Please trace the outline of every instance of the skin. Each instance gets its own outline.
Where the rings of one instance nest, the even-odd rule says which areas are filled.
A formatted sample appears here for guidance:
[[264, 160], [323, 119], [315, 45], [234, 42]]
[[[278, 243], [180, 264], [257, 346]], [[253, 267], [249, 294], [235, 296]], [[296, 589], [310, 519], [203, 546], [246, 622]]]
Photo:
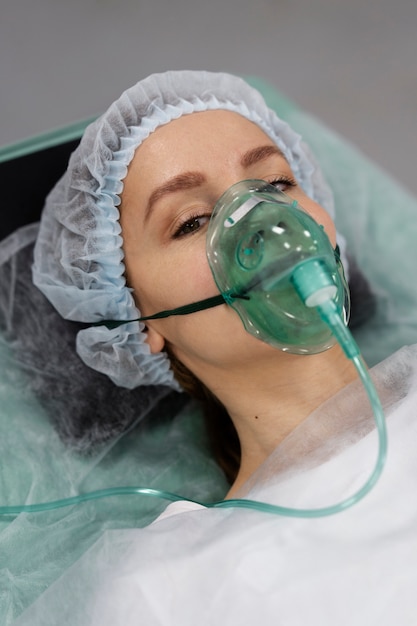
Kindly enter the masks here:
[[[210, 111], [187, 115], [158, 128], [137, 150], [125, 177], [121, 208], [121, 219], [127, 279], [143, 316], [173, 308], [218, 294], [206, 257], [206, 235], [209, 218], [216, 201], [234, 183], [251, 177], [272, 182], [296, 200], [324, 229], [334, 246], [336, 237], [334, 224], [325, 210], [306, 195], [297, 183], [285, 158], [274, 150], [274, 144], [260, 128], [236, 113], [224, 111]], [[316, 408], [356, 377], [355, 371], [338, 346], [318, 355], [302, 356], [287, 354], [256, 339], [246, 332], [236, 312], [225, 304], [215, 308], [185, 316], [149, 321], [148, 326], [148, 342], [152, 352], [159, 352], [168, 341], [175, 354], [225, 405], [236, 427], [241, 444], [242, 460], [238, 476], [228, 495], [233, 497], [240, 487], [285, 437]]]

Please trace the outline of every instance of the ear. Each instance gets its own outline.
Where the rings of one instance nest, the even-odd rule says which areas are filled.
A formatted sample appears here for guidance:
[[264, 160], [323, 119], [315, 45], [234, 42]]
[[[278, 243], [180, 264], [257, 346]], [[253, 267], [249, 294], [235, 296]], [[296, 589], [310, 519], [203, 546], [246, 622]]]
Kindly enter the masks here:
[[164, 348], [165, 344], [165, 338], [154, 328], [150, 326], [147, 326], [145, 331], [147, 335], [147, 339], [146, 341], [150, 347], [151, 353], [154, 354], [161, 352]]

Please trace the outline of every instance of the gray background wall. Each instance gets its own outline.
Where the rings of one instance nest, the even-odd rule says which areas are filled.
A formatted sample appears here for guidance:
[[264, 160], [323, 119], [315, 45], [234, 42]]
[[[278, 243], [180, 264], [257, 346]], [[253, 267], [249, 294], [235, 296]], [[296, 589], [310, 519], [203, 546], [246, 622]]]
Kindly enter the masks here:
[[417, 0], [176, 0], [0, 0], [0, 146], [100, 112], [127, 87], [152, 72], [168, 69], [200, 68], [258, 75], [267, 79], [287, 95], [349, 139], [417, 194]]

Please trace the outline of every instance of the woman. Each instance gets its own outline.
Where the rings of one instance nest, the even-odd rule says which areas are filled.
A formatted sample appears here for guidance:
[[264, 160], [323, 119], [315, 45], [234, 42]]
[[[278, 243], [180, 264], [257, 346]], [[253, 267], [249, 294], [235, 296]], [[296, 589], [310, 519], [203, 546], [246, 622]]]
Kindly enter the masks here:
[[[131, 320], [205, 299], [218, 293], [206, 259], [206, 232], [215, 201], [233, 184], [247, 178], [266, 180], [295, 200], [325, 229], [333, 248], [336, 244], [331, 195], [318, 169], [299, 137], [268, 109], [258, 94], [237, 78], [197, 72], [183, 72], [152, 76], [126, 92], [86, 133], [64, 176], [47, 200], [35, 253], [34, 281], [64, 317], [89, 325], [78, 333], [77, 352], [86, 363], [125, 387], [156, 384], [185, 389], [208, 402], [208, 422], [214, 417], [213, 406], [220, 407], [222, 456], [231, 480], [230, 496], [250, 490], [253, 498], [269, 497], [278, 505], [288, 496], [296, 508], [335, 502], [364, 483], [375, 452], [375, 437], [369, 431], [367, 402], [353, 382], [356, 373], [337, 345], [317, 355], [299, 356], [284, 353], [248, 335], [236, 313], [227, 304], [188, 315], [111, 326], [99, 324], [107, 320]], [[400, 353], [373, 373], [391, 419], [392, 446], [385, 474], [369, 496], [341, 515], [315, 520], [270, 517], [252, 512], [207, 509], [163, 519], [145, 529], [108, 533], [22, 617], [18, 623], [131, 624], [314, 624], [412, 624], [416, 614], [415, 589], [416, 517], [414, 491], [416, 427], [414, 423], [417, 363], [415, 349]]]
[[[70, 165], [67, 173], [48, 199], [35, 253], [34, 282], [65, 317], [84, 322], [97, 322], [104, 319], [129, 320], [148, 315], [212, 296], [218, 292], [207, 262], [205, 236], [210, 215], [218, 198], [233, 184], [244, 179], [263, 179], [294, 198], [324, 229], [335, 248], [337, 234], [329, 211], [333, 211], [331, 196], [319, 170], [298, 136], [268, 108], [258, 93], [235, 76], [197, 72], [174, 72], [150, 77], [129, 90], [87, 132]], [[149, 321], [141, 331], [135, 321], [111, 331], [96, 326], [78, 333], [77, 351], [89, 366], [108, 374], [119, 385], [133, 387], [141, 384], [160, 383], [183, 388], [206, 401], [209, 425], [217, 420], [212, 437], [221, 463], [233, 485], [229, 495], [233, 495], [286, 435], [319, 405], [357, 376], [338, 347], [309, 358], [285, 354], [253, 338], [245, 331], [237, 314], [227, 305], [189, 315]], [[165, 355], [170, 354], [175, 378]]]
[[[257, 126], [236, 113], [227, 111], [208, 111], [188, 115], [159, 128], [137, 149], [125, 179], [120, 210], [128, 284], [133, 288], [139, 308], [145, 316], [161, 310], [175, 308], [184, 303], [202, 300], [216, 294], [217, 290], [206, 257], [206, 234], [211, 212], [216, 201], [232, 184], [245, 179], [261, 179], [272, 183], [295, 199], [317, 221], [324, 226], [335, 247], [336, 237], [334, 225], [327, 212], [303, 192], [284, 156], [276, 150], [274, 142]], [[153, 354], [168, 347], [176, 362], [187, 368], [227, 410], [238, 435], [241, 451], [240, 469], [229, 495], [233, 495], [287, 434], [320, 404], [357, 376], [339, 347], [308, 358], [279, 351], [249, 335], [235, 311], [226, 305], [198, 313], [147, 322], [147, 341]]]

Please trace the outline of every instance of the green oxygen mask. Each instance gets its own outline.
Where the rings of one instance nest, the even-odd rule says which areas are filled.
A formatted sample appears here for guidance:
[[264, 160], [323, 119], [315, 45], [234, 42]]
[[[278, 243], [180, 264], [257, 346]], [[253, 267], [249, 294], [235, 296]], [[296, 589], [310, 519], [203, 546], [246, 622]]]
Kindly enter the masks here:
[[245, 180], [234, 185], [225, 192], [215, 206], [208, 229], [207, 242], [207, 257], [217, 286], [225, 301], [236, 310], [248, 332], [275, 347], [296, 354], [313, 354], [326, 350], [335, 344], [336, 338], [317, 310], [317, 305], [322, 301], [332, 299], [340, 316], [347, 323], [350, 310], [349, 293], [341, 262], [322, 227], [291, 198], [273, 186], [261, 180]]

